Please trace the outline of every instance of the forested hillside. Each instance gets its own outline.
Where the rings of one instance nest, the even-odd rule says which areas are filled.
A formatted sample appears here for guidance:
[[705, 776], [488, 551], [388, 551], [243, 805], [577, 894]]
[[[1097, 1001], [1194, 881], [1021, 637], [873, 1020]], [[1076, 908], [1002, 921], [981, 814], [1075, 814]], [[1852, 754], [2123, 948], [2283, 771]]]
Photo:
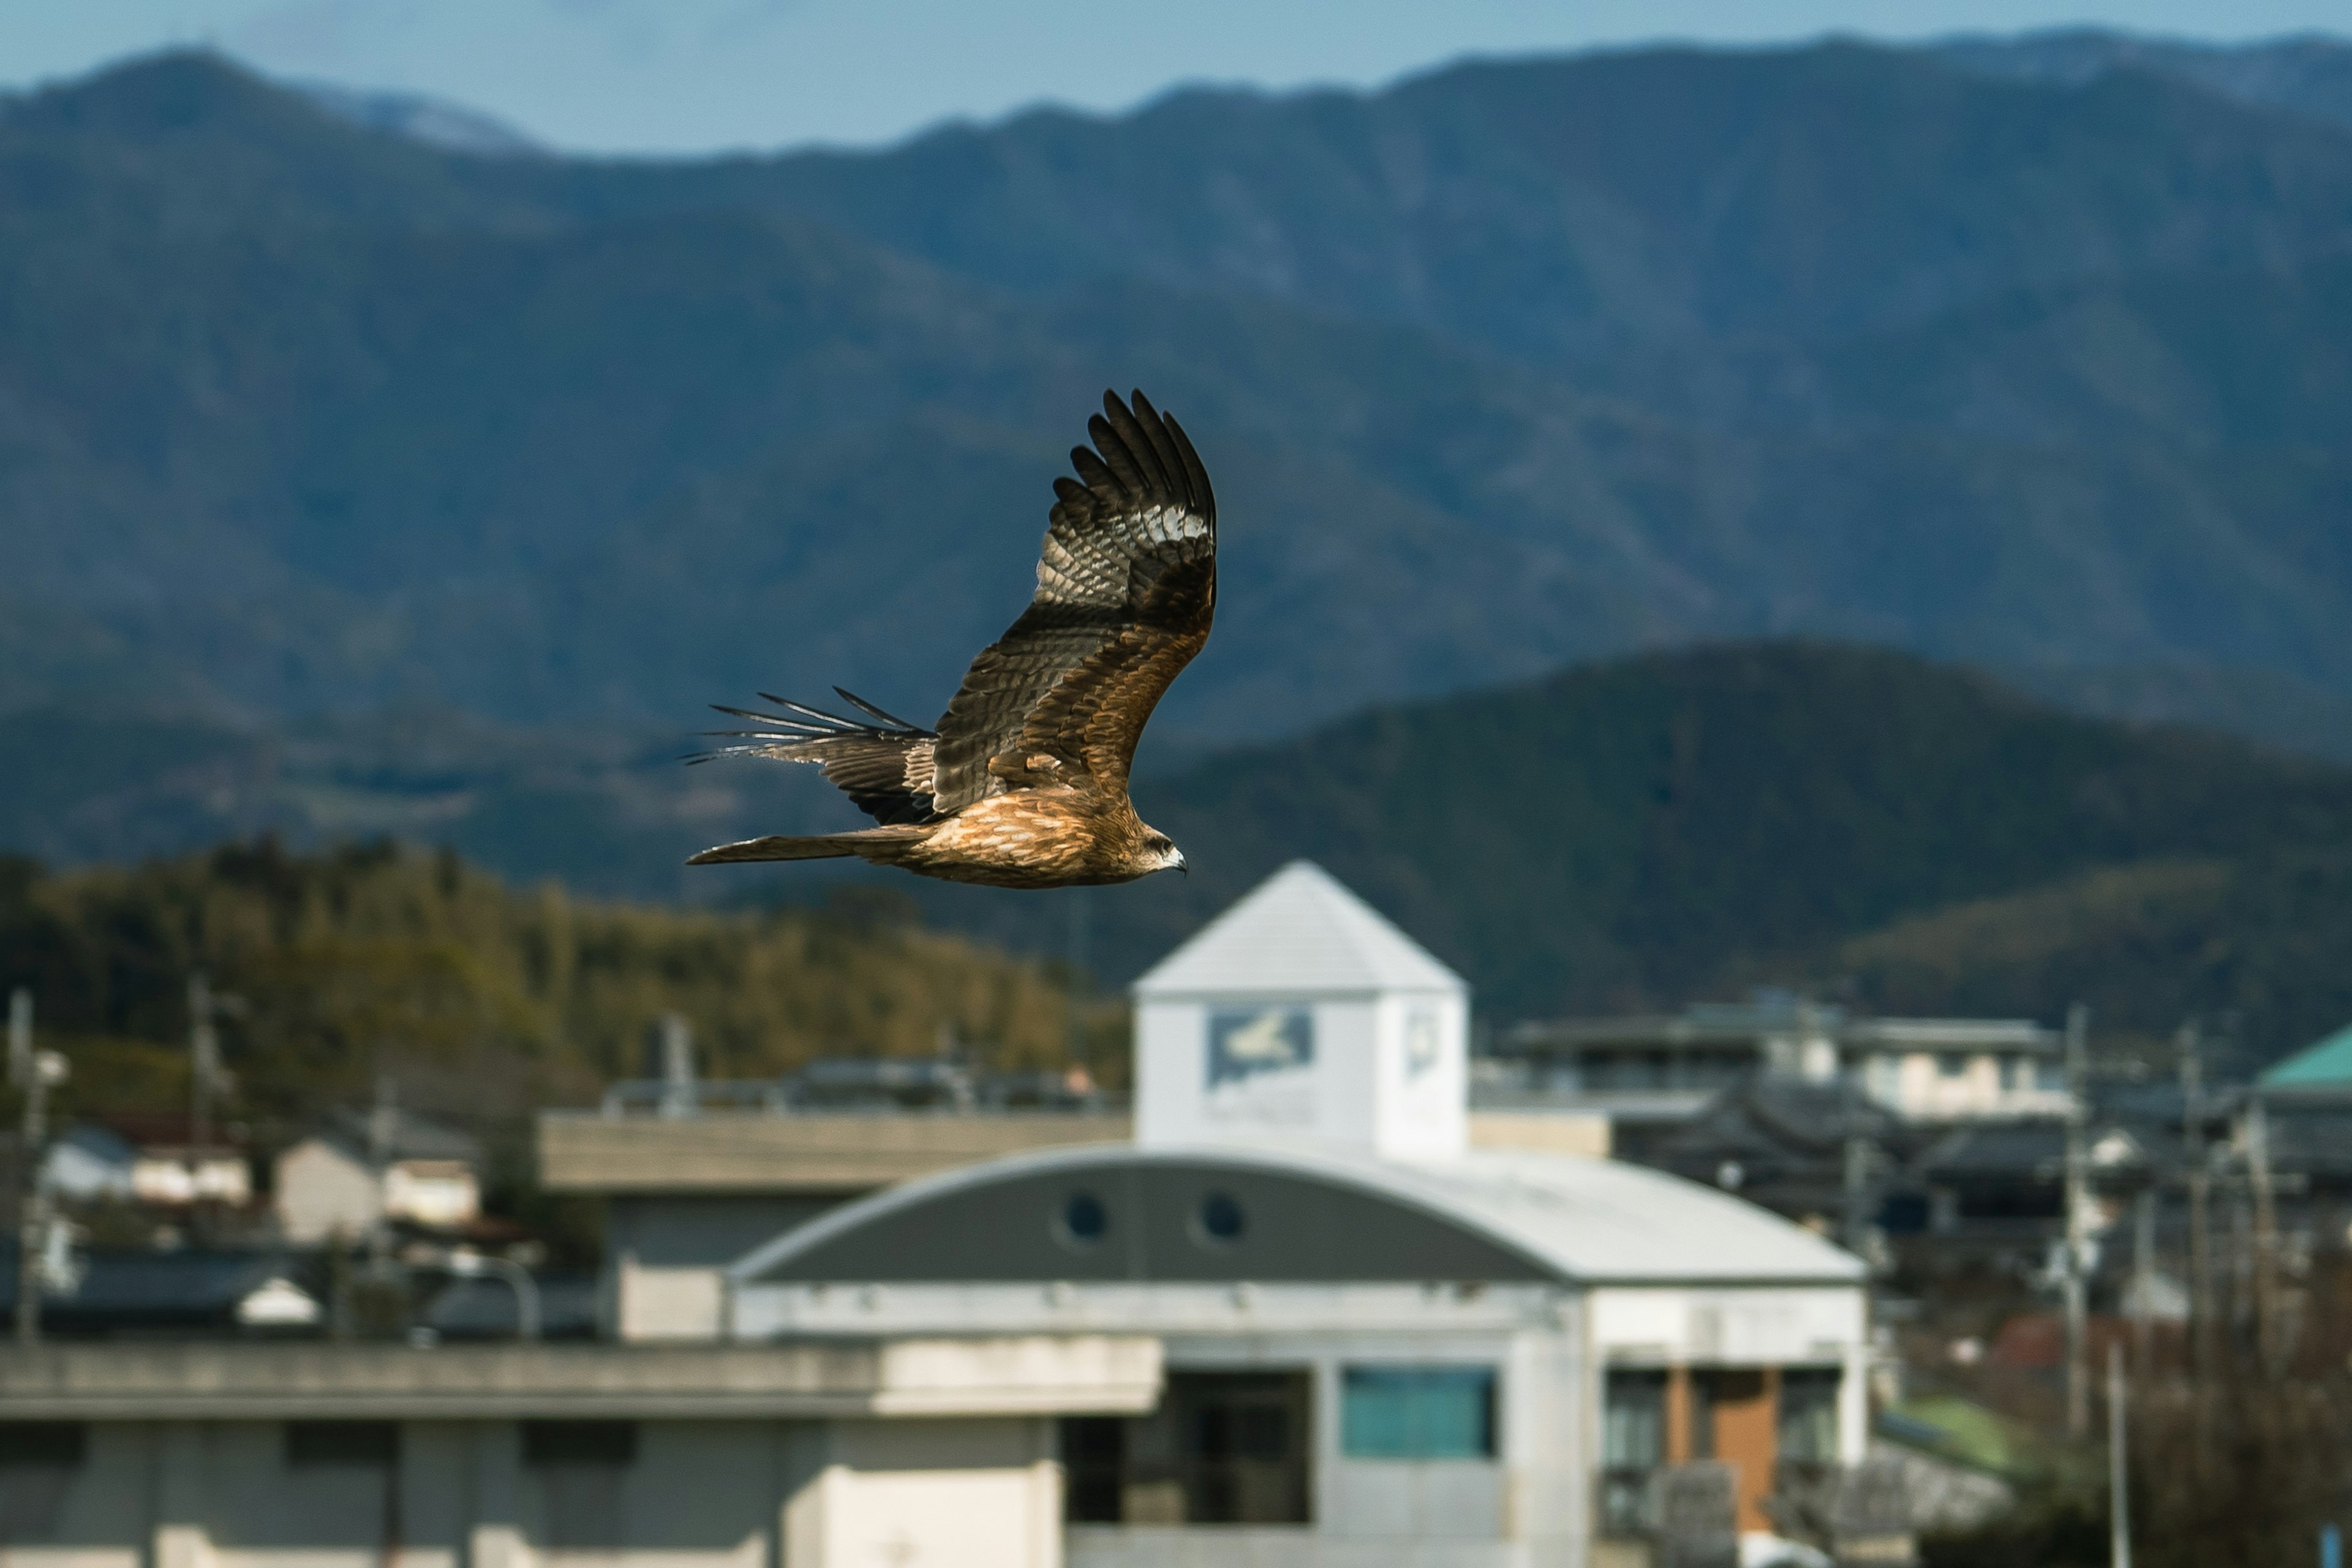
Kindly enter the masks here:
[[449, 855], [379, 845], [298, 856], [264, 842], [136, 866], [47, 876], [26, 862], [0, 862], [0, 990], [22, 984], [34, 991], [43, 1044], [64, 1048], [79, 1073], [60, 1094], [63, 1110], [184, 1105], [188, 1079], [186, 982], [197, 971], [244, 1005], [225, 1027], [226, 1061], [242, 1084], [227, 1109], [234, 1116], [290, 1126], [326, 1105], [364, 1101], [380, 1073], [394, 1077], [409, 1102], [467, 1118], [519, 1116], [535, 1105], [590, 1102], [609, 1080], [646, 1075], [651, 1027], [663, 1011], [678, 1010], [695, 1026], [701, 1070], [715, 1077], [771, 1077], [821, 1054], [930, 1054], [950, 1040], [994, 1065], [1061, 1065], [1071, 1036], [1065, 992], [1043, 969], [908, 926], [904, 903], [852, 896], [825, 909], [758, 913], [681, 912], [580, 900], [554, 887], [512, 888]]

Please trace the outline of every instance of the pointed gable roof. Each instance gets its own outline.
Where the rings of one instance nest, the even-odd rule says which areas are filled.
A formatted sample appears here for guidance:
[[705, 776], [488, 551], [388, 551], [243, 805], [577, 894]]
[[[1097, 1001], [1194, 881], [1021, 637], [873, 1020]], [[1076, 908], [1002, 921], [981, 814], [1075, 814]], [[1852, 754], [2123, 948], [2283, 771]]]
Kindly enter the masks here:
[[2352, 1096], [2352, 1026], [2348, 1026], [2275, 1064], [2260, 1074], [2256, 1081], [2257, 1090], [2265, 1093]]
[[1270, 993], [1305, 994], [1465, 990], [1463, 980], [1322, 868], [1302, 858], [1288, 864], [1213, 920], [1133, 984], [1138, 997]]

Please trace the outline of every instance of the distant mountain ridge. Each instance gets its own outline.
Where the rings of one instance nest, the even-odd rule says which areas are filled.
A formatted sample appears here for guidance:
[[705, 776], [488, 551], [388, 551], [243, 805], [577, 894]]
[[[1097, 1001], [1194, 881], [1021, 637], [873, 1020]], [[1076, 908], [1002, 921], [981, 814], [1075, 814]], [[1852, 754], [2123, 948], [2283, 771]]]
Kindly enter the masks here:
[[2174, 76], [2211, 91], [2261, 107], [2290, 110], [2352, 125], [2352, 43], [2317, 33], [2242, 43], [2211, 44], [2174, 38], [2147, 37], [2097, 28], [2061, 28], [2013, 36], [1967, 36], [1943, 40], [1929, 51], [1943, 61], [1992, 75], [2077, 87], [2121, 68]]
[[326, 82], [295, 81], [288, 84], [331, 114], [364, 129], [389, 133], [446, 151], [490, 156], [518, 156], [543, 153], [544, 146], [493, 116], [425, 95], [360, 89]]
[[[1143, 385], [1183, 417], [1215, 468], [1227, 521], [1219, 633], [1154, 723], [1145, 773], [1175, 757], [1637, 648], [1791, 633], [1883, 643], [1993, 668], [2076, 705], [2226, 724], [2304, 751], [2352, 751], [2352, 132], [2262, 83], [2322, 81], [2342, 46], [2299, 42], [2218, 88], [2189, 67], [2253, 55], [2103, 44], [2063, 69], [2031, 37], [1997, 49], [1654, 50], [1450, 68], [1373, 94], [1182, 92], [1126, 117], [1038, 113], [871, 152], [650, 163], [453, 152], [395, 114], [337, 115], [210, 56], [163, 56], [0, 107], [0, 714], [41, 760], [1, 808], [16, 844], [69, 860], [268, 826], [457, 834], [503, 868], [677, 896], [674, 838], [822, 809], [789, 786], [687, 784], [665, 770], [709, 700], [844, 684], [921, 718], [1024, 601], [1051, 479], [1104, 385]], [[109, 728], [183, 737], [188, 756], [111, 745]], [[477, 746], [437, 783], [396, 753]]]

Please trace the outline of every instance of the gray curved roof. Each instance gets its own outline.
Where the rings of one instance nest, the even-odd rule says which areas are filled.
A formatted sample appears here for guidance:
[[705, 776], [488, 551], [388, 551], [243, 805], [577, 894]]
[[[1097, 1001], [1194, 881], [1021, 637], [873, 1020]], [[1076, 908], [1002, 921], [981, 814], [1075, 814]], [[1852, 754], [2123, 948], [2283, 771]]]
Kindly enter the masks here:
[[[923, 1178], [849, 1205], [752, 1251], [730, 1269], [736, 1281], [1094, 1280], [1553, 1280], [1575, 1283], [1857, 1284], [1864, 1275], [1860, 1259], [1759, 1206], [1678, 1177], [1615, 1161], [1486, 1152], [1443, 1163], [1411, 1163], [1291, 1151], [1104, 1144], [1023, 1153]], [[1250, 1218], [1241, 1237], [1223, 1243], [1199, 1234], [1196, 1216], [1212, 1192], [1234, 1197]], [[1098, 1243], [1079, 1246], [1057, 1226], [1070, 1198], [1084, 1192], [1108, 1210], [1108, 1231]]]

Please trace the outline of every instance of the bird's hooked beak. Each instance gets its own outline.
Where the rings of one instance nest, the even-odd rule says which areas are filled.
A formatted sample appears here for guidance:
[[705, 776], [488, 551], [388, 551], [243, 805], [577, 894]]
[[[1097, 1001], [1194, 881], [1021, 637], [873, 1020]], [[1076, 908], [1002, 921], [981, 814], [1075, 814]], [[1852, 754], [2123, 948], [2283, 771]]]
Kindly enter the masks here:
[[1189, 866], [1181, 851], [1179, 849], [1174, 851], [1173, 867], [1182, 874], [1189, 876]]

